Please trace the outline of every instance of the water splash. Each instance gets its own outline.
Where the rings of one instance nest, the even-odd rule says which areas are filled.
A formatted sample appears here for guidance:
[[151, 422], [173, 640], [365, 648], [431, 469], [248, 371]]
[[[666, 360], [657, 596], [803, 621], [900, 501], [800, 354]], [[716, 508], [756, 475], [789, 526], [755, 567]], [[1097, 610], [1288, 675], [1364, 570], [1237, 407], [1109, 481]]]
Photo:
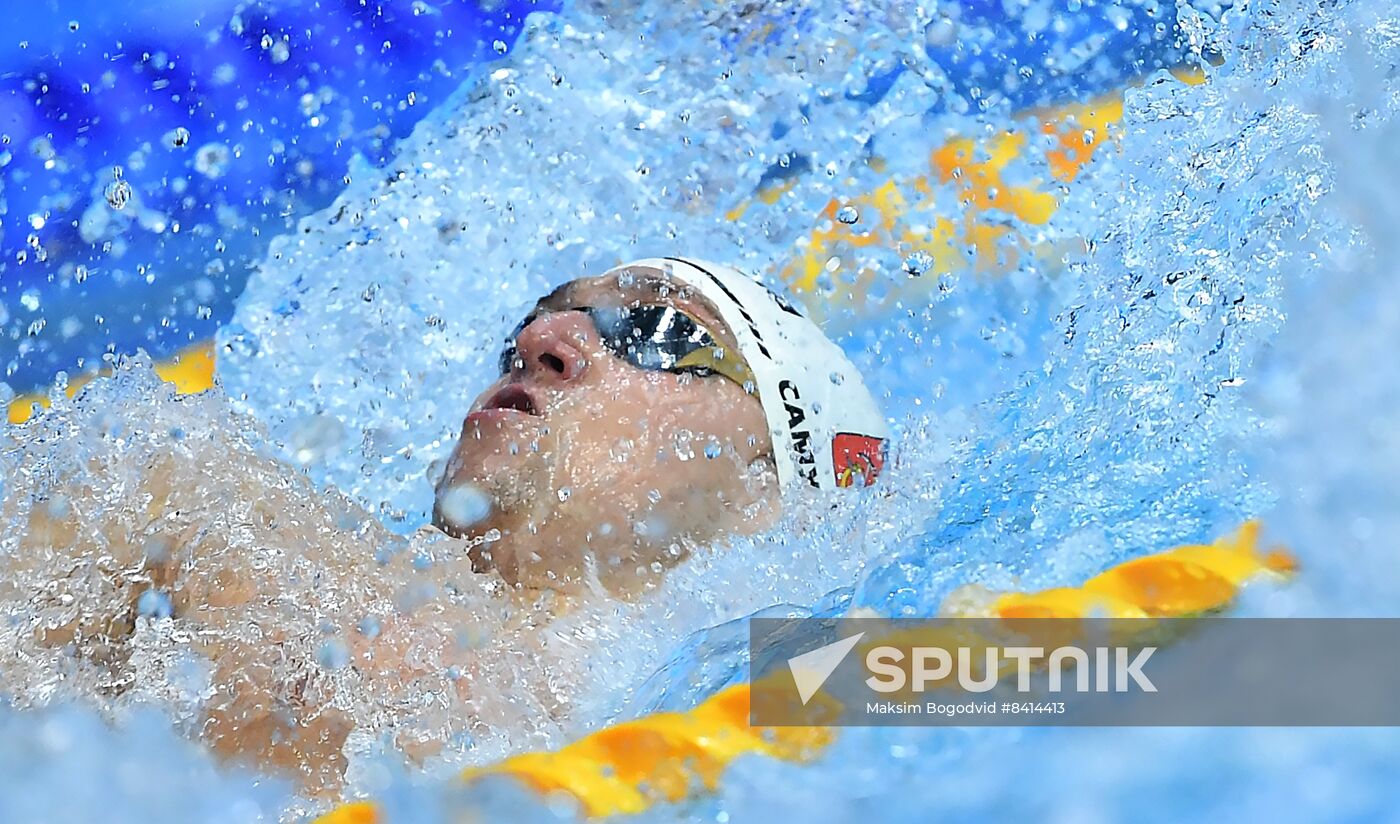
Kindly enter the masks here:
[[[484, 67], [452, 100], [422, 121], [387, 170], [352, 169], [353, 183], [333, 205], [278, 242], [249, 285], [234, 322], [222, 331], [221, 373], [231, 392], [269, 424], [273, 438], [290, 445], [327, 417], [339, 422], [347, 437], [307, 462], [315, 478], [331, 482], [406, 530], [425, 522], [431, 495], [427, 471], [454, 440], [464, 400], [487, 382], [501, 341], [531, 300], [551, 285], [650, 254], [682, 252], [769, 272], [785, 259], [832, 197], [873, 189], [889, 176], [927, 173], [929, 112], [955, 96], [925, 52], [905, 38], [920, 12], [902, 5], [853, 16], [839, 4], [809, 3], [786, 9], [723, 5], [578, 7], [569, 15], [532, 15], [512, 56]], [[905, 279], [907, 251], [876, 246], [862, 252], [863, 268], [882, 271], [881, 282]], [[788, 187], [775, 204], [750, 203], [756, 188], [780, 180]], [[866, 94], [872, 78], [911, 65], [878, 95]], [[949, 114], [938, 127], [976, 132], [978, 119]], [[884, 171], [878, 174], [866, 164], [877, 134]], [[1004, 99], [979, 117], [1009, 117], [1011, 104]]]
[[[602, 597], [539, 629], [534, 605], [503, 606], [484, 581], [448, 573], [452, 542], [420, 534], [399, 538], [352, 505], [362, 502], [403, 533], [424, 520], [428, 468], [449, 443], [467, 393], [485, 383], [497, 339], [544, 286], [666, 247], [773, 270], [824, 205], [880, 178], [864, 164], [875, 137], [893, 175], [924, 170], [929, 112], [943, 97], [922, 7], [850, 22], [832, 7], [810, 5], [801, 38], [767, 13], [630, 5], [603, 21], [590, 6], [531, 22], [519, 48], [423, 123], [383, 175], [361, 167], [338, 203], [277, 244], [220, 341], [232, 411], [220, 393], [177, 400], [136, 368], [9, 436], [3, 455], [8, 525], [84, 505], [126, 543], [93, 551], [72, 535], [26, 557], [13, 527], [0, 550], [15, 570], [2, 600], [13, 621], [87, 639], [65, 586], [44, 588], [56, 558], [75, 565], [81, 593], [109, 599], [149, 593], [167, 556], [215, 538], [148, 543], [169, 527], [287, 519], [285, 531], [230, 531], [228, 546], [205, 544], [182, 582], [218, 574], [225, 560], [252, 551], [288, 595], [253, 610], [297, 662], [270, 673], [277, 684], [302, 678], [357, 724], [350, 780], [406, 815], [427, 796], [444, 809], [515, 802], [508, 789], [427, 793], [410, 773], [385, 776], [376, 749], [427, 750], [447, 740], [447, 763], [558, 743], [618, 716], [687, 704], [744, 672], [742, 615], [839, 611], [855, 603], [890, 613], [927, 613], [959, 583], [1042, 588], [1081, 579], [1112, 562], [1174, 542], [1203, 539], [1263, 512], [1305, 560], [1301, 586], [1245, 599], [1250, 614], [1388, 612], [1397, 590], [1384, 537], [1393, 518], [1396, 383], [1383, 360], [1399, 328], [1386, 231], [1396, 200], [1367, 174], [1392, 160], [1397, 27], [1377, 9], [1268, 2], [1185, 18], [1211, 82], [1191, 87], [1160, 73], [1129, 93], [1116, 155], [1099, 160], [1038, 238], [1086, 241], [1087, 252], [999, 280], [971, 278], [879, 325], [848, 317], [848, 341], [899, 423], [898, 457], [874, 495], [838, 500], [818, 518], [794, 514], [774, 533], [695, 555], [651, 595], [629, 604]], [[1279, 816], [1387, 810], [1383, 778], [1397, 739], [1377, 732], [852, 730], [814, 767], [740, 761], [719, 797], [687, 812], [726, 821], [800, 809], [814, 820], [1031, 812], [1061, 819], [1171, 816], [1227, 809]], [[6, 681], [33, 703], [76, 692], [116, 713], [137, 699], [166, 702], [185, 726], [201, 715], [213, 680], [182, 664], [174, 625], [155, 600], [138, 613], [119, 662], [103, 644], [44, 647], [24, 631], [7, 640]], [[342, 667], [360, 638], [386, 644], [382, 623], [405, 611], [426, 617], [423, 669], [383, 695]], [[172, 494], [189, 496], [178, 517], [140, 511], [151, 468], [179, 429]], [[808, 164], [776, 204], [722, 217], [793, 156]], [[941, 122], [970, 131], [1010, 117], [999, 105], [950, 108]], [[431, 643], [459, 639], [475, 687], [455, 702], [462, 666]], [[903, 280], [906, 249], [876, 249], [870, 263]], [[346, 493], [325, 493], [263, 451], [277, 451]], [[911, 65], [884, 95], [864, 95], [882, 66]], [[534, 678], [547, 688], [522, 699], [517, 684]], [[61, 492], [91, 478], [102, 494]], [[422, 739], [381, 741], [392, 726]], [[647, 49], [674, 56], [660, 74]], [[252, 650], [266, 639], [232, 633]]]

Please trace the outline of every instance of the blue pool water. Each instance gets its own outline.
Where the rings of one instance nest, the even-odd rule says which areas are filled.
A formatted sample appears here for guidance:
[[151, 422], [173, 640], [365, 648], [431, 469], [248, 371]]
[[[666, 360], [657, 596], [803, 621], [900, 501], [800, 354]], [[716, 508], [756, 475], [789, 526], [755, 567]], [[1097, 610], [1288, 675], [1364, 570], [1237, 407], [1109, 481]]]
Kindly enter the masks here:
[[[821, 521], [794, 512], [776, 531], [691, 560], [651, 596], [568, 617], [561, 637], [590, 640], [589, 673], [572, 684], [573, 713], [558, 727], [509, 726], [452, 740], [458, 752], [422, 770], [402, 768], [392, 748], [359, 741], [351, 784], [410, 820], [449, 820], [454, 811], [497, 810], [516, 820], [569, 820], [574, 811], [496, 784], [464, 792], [439, 779], [452, 765], [565, 742], [613, 720], [689, 706], [745, 674], [743, 617], [761, 610], [929, 615], [955, 586], [1035, 589], [1079, 582], [1110, 564], [1174, 544], [1212, 539], [1254, 516], [1299, 556], [1304, 572], [1289, 586], [1246, 589], [1237, 611], [1252, 615], [1395, 615], [1400, 583], [1393, 549], [1400, 479], [1400, 377], [1389, 356], [1400, 343], [1395, 181], [1400, 23], [1394, 4], [1274, 2], [1233, 6], [1022, 4], [1003, 14], [989, 5], [818, 3], [765, 7], [746, 16], [680, 4], [578, 5], [528, 18], [509, 54], [485, 66], [419, 123], [381, 167], [360, 158], [335, 200], [272, 243], [218, 334], [222, 389], [190, 402], [164, 396], [139, 366], [7, 437], [2, 457], [7, 496], [85, 449], [81, 432], [116, 426], [133, 444], [103, 447], [102, 460], [138, 467], [142, 426], [248, 427], [240, 442], [339, 490], [401, 534], [425, 523], [432, 475], [475, 388], [486, 384], [497, 342], [529, 300], [550, 284], [664, 247], [773, 271], [789, 257], [824, 204], [927, 169], [927, 152], [948, 137], [1015, 129], [1037, 139], [1026, 105], [1097, 94], [1137, 72], [1112, 143], [1060, 197], [1063, 205], [1044, 226], [992, 215], [1014, 231], [993, 254], [1021, 251], [1015, 265], [950, 267], [911, 278], [903, 268], [909, 249], [874, 247], [835, 263], [835, 306], [855, 265], [876, 271], [892, 301], [877, 311], [836, 309], [832, 320], [897, 429], [895, 459], [877, 494], [846, 501]], [[1392, 775], [1400, 734], [1368, 729], [885, 729], [847, 729], [814, 765], [743, 759], [728, 770], [718, 795], [643, 815], [653, 820], [761, 821], [779, 815], [816, 821], [1039, 818], [1070, 822], [1199, 818], [1374, 821], [1396, 818]], [[69, 693], [30, 672], [27, 685], [74, 705], [0, 715], [0, 820], [55, 809], [57, 819], [168, 820], [175, 809], [230, 822], [272, 816], [293, 800], [285, 784], [220, 770], [144, 710]], [[774, 175], [792, 180], [788, 194], [730, 221], [724, 215]], [[1044, 159], [1029, 151], [1007, 168], [1006, 180], [1047, 179]], [[950, 186], [910, 221], [965, 214]], [[1188, 86], [1161, 68], [1182, 63], [1204, 68], [1209, 82]], [[125, 720], [112, 732], [93, 719], [93, 703]], [[1101, 32], [1144, 33], [1122, 44]], [[151, 807], [153, 784], [172, 807]]]

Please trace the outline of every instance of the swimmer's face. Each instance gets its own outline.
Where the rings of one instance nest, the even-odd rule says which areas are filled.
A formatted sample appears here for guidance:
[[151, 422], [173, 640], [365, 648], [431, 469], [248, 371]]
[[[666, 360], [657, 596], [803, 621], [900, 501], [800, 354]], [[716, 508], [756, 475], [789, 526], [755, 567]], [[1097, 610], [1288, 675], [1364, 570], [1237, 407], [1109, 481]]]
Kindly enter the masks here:
[[544, 299], [517, 337], [507, 370], [472, 405], [438, 488], [435, 523], [449, 533], [478, 539], [496, 529], [501, 538], [473, 549], [474, 565], [498, 570], [506, 580], [532, 587], [572, 588], [596, 575], [605, 586], [624, 589], [652, 578], [681, 557], [689, 545], [768, 524], [777, 508], [777, 486], [765, 416], [758, 398], [726, 376], [643, 369], [611, 352], [586, 308], [671, 307], [689, 316], [736, 359], [739, 351], [731, 333], [708, 304], [681, 284], [657, 274], [634, 273], [573, 281]]

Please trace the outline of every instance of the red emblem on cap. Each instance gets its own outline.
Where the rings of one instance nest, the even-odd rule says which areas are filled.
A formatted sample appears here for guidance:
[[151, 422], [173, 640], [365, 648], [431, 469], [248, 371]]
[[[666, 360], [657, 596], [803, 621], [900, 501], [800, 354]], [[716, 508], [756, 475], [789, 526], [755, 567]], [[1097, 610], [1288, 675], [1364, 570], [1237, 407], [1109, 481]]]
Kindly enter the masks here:
[[839, 487], [848, 487], [854, 484], [856, 477], [860, 477], [863, 486], [871, 486], [882, 469], [885, 459], [885, 439], [854, 433], [837, 433], [832, 440], [832, 454], [836, 482]]

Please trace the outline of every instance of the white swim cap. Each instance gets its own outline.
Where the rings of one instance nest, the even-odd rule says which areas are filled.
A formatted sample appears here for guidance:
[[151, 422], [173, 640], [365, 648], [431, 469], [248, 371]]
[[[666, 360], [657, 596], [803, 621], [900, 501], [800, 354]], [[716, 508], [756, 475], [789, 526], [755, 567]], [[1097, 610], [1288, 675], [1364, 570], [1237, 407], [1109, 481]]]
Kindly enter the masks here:
[[767, 418], [778, 476], [783, 487], [799, 482], [823, 489], [872, 484], [884, 465], [888, 435], [886, 423], [857, 369], [844, 354], [810, 319], [755, 279], [734, 268], [697, 259], [668, 257], [639, 260], [616, 268], [609, 273], [633, 269], [656, 270], [691, 287], [714, 306], [736, 338], [741, 354], [753, 375], [756, 392]]

